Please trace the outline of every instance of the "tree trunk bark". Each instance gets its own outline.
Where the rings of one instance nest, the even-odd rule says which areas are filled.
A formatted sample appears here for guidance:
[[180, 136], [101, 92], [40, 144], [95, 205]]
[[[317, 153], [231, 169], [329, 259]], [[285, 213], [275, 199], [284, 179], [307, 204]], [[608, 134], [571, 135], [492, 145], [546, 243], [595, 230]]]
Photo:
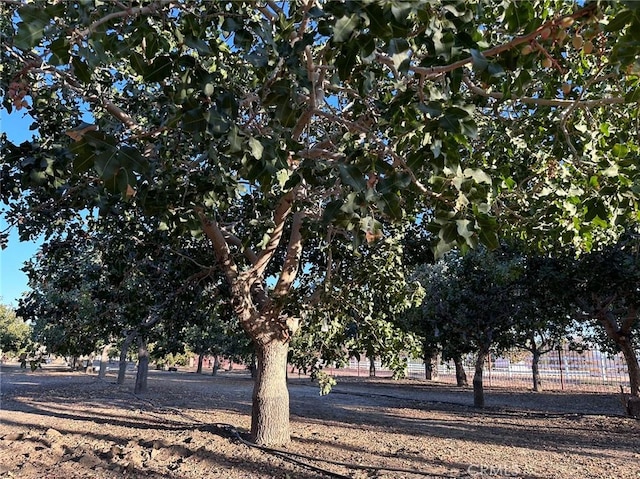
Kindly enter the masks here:
[[632, 396], [640, 396], [640, 366], [631, 341], [628, 336], [621, 336], [617, 342], [622, 352], [627, 364], [628, 372], [630, 383], [630, 392]]
[[275, 339], [265, 344], [256, 344], [257, 366], [257, 373], [254, 385], [251, 430], [252, 439], [256, 444], [274, 446], [284, 445], [290, 442], [289, 409], [289, 394], [286, 381], [286, 371], [288, 348], [288, 342], [283, 342]]
[[369, 377], [376, 377], [376, 371], [375, 360], [375, 356], [370, 356], [372, 357], [369, 357], [370, 364], [369, 365]]
[[143, 394], [147, 392], [148, 388], [147, 380], [148, 378], [149, 356], [146, 339], [139, 335], [138, 340], [138, 366], [134, 389], [134, 394]]
[[204, 357], [204, 353], [200, 353], [198, 356], [197, 370], [196, 372], [197, 374], [201, 374], [202, 373]]
[[458, 387], [464, 387], [468, 386], [468, 381], [463, 362], [461, 356], [457, 356], [453, 359], [454, 363], [456, 372], [456, 382]]
[[532, 359], [532, 373], [533, 387], [533, 391], [539, 392], [542, 391], [542, 386], [540, 377], [539, 366], [539, 362], [541, 355], [538, 350], [535, 350], [531, 353], [533, 354]]
[[107, 366], [109, 359], [108, 353], [112, 346], [111, 344], [106, 344], [102, 349], [100, 359], [100, 366], [98, 378], [102, 380], [106, 377]]
[[433, 380], [437, 379], [438, 375], [438, 351], [425, 351], [424, 357], [423, 359], [425, 367], [425, 380]]
[[631, 396], [640, 396], [640, 367], [633, 346], [632, 335], [631, 331], [637, 316], [636, 307], [630, 307], [621, 325], [609, 311], [602, 310], [595, 316], [603, 327], [608, 337], [612, 340], [619, 346], [627, 364], [628, 371], [630, 382]]
[[483, 382], [483, 373], [484, 363], [487, 357], [490, 348], [482, 345], [478, 352], [475, 364], [475, 371], [473, 379], [473, 386], [474, 406], [481, 408], [485, 405]]
[[221, 363], [220, 362], [219, 357], [218, 355], [214, 355], [214, 357], [212, 369], [212, 375], [215, 376], [220, 368]]
[[95, 353], [93, 351], [89, 356], [87, 360], [87, 363], [85, 369], [85, 373], [92, 373], [93, 371], [93, 362], [95, 357]]
[[125, 380], [126, 371], [127, 363], [127, 356], [129, 348], [135, 337], [137, 333], [135, 332], [129, 332], [125, 338], [123, 342], [120, 354], [119, 363], [119, 369], [117, 381], [117, 384], [123, 384]]

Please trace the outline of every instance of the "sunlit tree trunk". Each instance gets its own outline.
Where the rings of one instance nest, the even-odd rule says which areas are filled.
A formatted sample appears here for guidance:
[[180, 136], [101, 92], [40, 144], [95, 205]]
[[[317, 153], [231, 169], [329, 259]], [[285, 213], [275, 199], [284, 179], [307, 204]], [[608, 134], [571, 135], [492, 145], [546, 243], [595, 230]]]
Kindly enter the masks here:
[[149, 356], [146, 339], [140, 335], [138, 338], [138, 366], [134, 389], [134, 394], [142, 394], [147, 392], [148, 388], [148, 382]]
[[89, 373], [93, 372], [93, 362], [95, 357], [95, 353], [93, 351], [89, 356], [87, 360], [87, 363], [85, 369], [85, 373]]
[[106, 377], [107, 367], [108, 362], [109, 358], [108, 353], [112, 346], [111, 344], [106, 344], [108, 345], [103, 346], [101, 353], [100, 360], [99, 379], [103, 379]]
[[131, 344], [135, 338], [137, 333], [134, 331], [129, 331], [126, 336], [123, 342], [121, 349], [119, 361], [119, 368], [117, 380], [117, 384], [123, 384], [125, 380], [127, 363], [127, 357], [129, 349]]
[[252, 438], [257, 444], [280, 445], [287, 444], [290, 440], [289, 413], [289, 394], [286, 379], [287, 356], [289, 344], [278, 340], [274, 340], [265, 344], [256, 345], [257, 365], [257, 370], [252, 397], [253, 401], [251, 431]]
[[457, 354], [453, 359], [455, 367], [456, 381], [457, 386], [464, 387], [468, 386], [468, 381], [462, 358]]
[[300, 212], [294, 212], [289, 233], [289, 241], [279, 277], [274, 287], [268, 291], [265, 279], [267, 267], [277, 250], [285, 230], [285, 223], [292, 210], [295, 194], [292, 189], [282, 197], [274, 213], [274, 228], [268, 242], [257, 255], [248, 248], [244, 249], [245, 257], [252, 263], [249, 269], [241, 272], [231, 253], [228, 241], [234, 244], [241, 243], [239, 239], [224, 234], [216, 222], [199, 213], [203, 229], [212, 242], [219, 263], [224, 271], [230, 285], [234, 310], [243, 328], [253, 340], [256, 354], [256, 374], [253, 393], [251, 436], [254, 442], [261, 445], [276, 446], [287, 444], [290, 440], [289, 409], [289, 396], [286, 378], [286, 369], [290, 339], [299, 328], [298, 319], [282, 314], [282, 300], [290, 292], [299, 268], [302, 250], [301, 228], [304, 215]]
[[640, 366], [631, 341], [628, 336], [622, 336], [618, 342], [620, 348], [626, 361], [630, 383], [631, 396], [640, 396]]
[[220, 368], [221, 363], [220, 362], [219, 357], [218, 355], [214, 355], [214, 358], [212, 368], [212, 375], [217, 375], [217, 373]]

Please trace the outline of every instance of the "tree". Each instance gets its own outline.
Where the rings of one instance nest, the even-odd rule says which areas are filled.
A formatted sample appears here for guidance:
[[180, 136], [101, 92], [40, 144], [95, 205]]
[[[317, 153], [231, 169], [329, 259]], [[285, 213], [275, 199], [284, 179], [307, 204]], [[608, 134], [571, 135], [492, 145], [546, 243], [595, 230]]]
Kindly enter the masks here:
[[18, 316], [13, 308], [4, 304], [0, 304], [0, 357], [3, 357], [5, 353], [17, 353], [23, 349], [26, 348], [31, 338], [31, 328], [23, 319]]
[[426, 292], [416, 325], [423, 333], [434, 333], [431, 341], [440, 343], [446, 357], [454, 358], [473, 351], [476, 355], [473, 383], [475, 407], [484, 407], [483, 369], [492, 347], [499, 352], [509, 341], [517, 310], [516, 286], [523, 270], [522, 258], [505, 249], [491, 252], [484, 249], [475, 250], [461, 257], [456, 254], [450, 254], [441, 262], [423, 267], [418, 276]]
[[569, 328], [574, 321], [571, 300], [571, 288], [567, 286], [572, 282], [572, 258], [560, 255], [541, 255], [530, 251], [522, 253], [525, 264], [523, 273], [517, 285], [517, 301], [514, 324], [511, 335], [504, 337], [506, 343], [502, 346], [506, 349], [515, 347], [532, 353], [532, 378], [534, 391], [542, 391], [542, 383], [539, 371], [539, 361], [542, 355], [557, 349], [567, 337]]
[[[640, 285], [640, 260], [638, 256], [638, 237], [634, 234], [629, 234], [616, 244], [590, 253], [579, 258], [575, 278], [574, 300], [582, 319], [587, 322], [586, 334], [594, 338], [604, 349], [613, 353], [622, 352], [627, 364], [632, 396], [640, 396], [640, 365], [635, 351], [639, 348], [638, 330], [640, 323], [638, 296]], [[605, 335], [592, 334], [597, 330]]]
[[314, 292], [314, 304], [300, 304], [299, 309], [304, 309], [307, 328], [292, 341], [291, 363], [308, 372], [319, 380], [322, 392], [328, 392], [332, 383], [321, 371], [325, 365], [344, 366], [352, 356], [359, 360], [363, 355], [370, 359], [370, 375], [375, 376], [375, 360], [379, 359], [383, 365], [391, 369], [396, 378], [405, 376], [407, 368], [407, 358], [416, 354], [418, 340], [413, 333], [403, 328], [400, 319], [406, 310], [420, 302], [422, 291], [419, 284], [407, 277], [404, 251], [405, 227], [388, 228], [387, 238], [370, 245], [360, 245], [355, 254], [347, 243], [333, 240], [325, 249], [330, 265], [331, 277], [318, 288], [317, 279], [323, 276], [326, 266], [324, 258], [313, 254], [303, 257], [304, 265], [300, 280], [302, 289]]
[[[194, 3], [159, 0], [149, 4], [128, 6], [118, 2], [4, 3], [1, 87], [7, 92], [2, 105], [8, 110], [25, 110], [34, 120], [37, 138], [19, 145], [3, 140], [2, 199], [8, 205], [7, 220], [21, 229], [22, 238], [61, 227], [85, 207], [106, 207], [117, 199], [139, 205], [171, 232], [204, 232], [230, 285], [235, 313], [255, 344], [258, 361], [251, 432], [256, 443], [277, 445], [289, 441], [288, 398], [284, 373], [289, 341], [300, 326], [298, 314], [283, 308], [296, 283], [304, 241], [327, 230], [317, 223], [330, 224], [351, 236], [356, 244], [383, 236], [380, 218], [395, 220], [418, 211], [429, 212], [440, 255], [451, 243], [497, 245], [496, 215], [520, 210], [527, 219], [546, 220], [548, 238], [581, 237], [619, 223], [615, 212], [634, 213], [636, 192], [613, 171], [617, 167], [627, 179], [636, 173], [624, 158], [635, 153], [634, 135], [615, 130], [609, 117], [628, 122], [637, 99], [637, 74], [626, 68], [635, 61], [634, 33], [640, 26], [634, 4], [593, 3], [578, 8], [560, 1], [507, 2], [488, 9], [481, 3], [381, 2], [308, 2], [260, 5], [239, 1]], [[579, 51], [565, 47], [560, 35], [581, 35], [587, 30], [595, 32]], [[565, 221], [582, 196], [587, 199], [579, 216], [589, 222], [589, 232]], [[531, 132], [517, 129], [527, 117], [535, 127], [535, 149], [544, 156], [523, 154]], [[564, 155], [566, 175], [547, 175], [553, 158], [567, 150], [578, 154]], [[547, 180], [555, 197], [544, 196], [527, 172]], [[597, 114], [601, 122], [568, 122], [574, 112]], [[614, 193], [599, 201], [594, 193], [604, 186], [626, 194], [621, 202]], [[571, 93], [560, 89], [561, 71], [571, 71]], [[574, 177], [581, 181], [582, 195], [565, 186]], [[597, 186], [588, 181], [594, 168], [602, 174]], [[515, 115], [514, 126], [500, 127]], [[275, 257], [281, 244], [287, 253]]]

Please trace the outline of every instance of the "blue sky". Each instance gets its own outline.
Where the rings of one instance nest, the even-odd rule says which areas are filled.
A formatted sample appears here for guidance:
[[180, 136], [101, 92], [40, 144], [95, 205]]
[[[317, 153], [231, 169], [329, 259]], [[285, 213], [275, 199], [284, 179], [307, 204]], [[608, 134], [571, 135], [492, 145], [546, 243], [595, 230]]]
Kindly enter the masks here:
[[[19, 242], [17, 231], [13, 230], [10, 235], [8, 247], [0, 252], [0, 303], [16, 305], [21, 294], [28, 289], [26, 275], [20, 270], [25, 262], [33, 256], [39, 247], [39, 243], [31, 242]], [[19, 143], [32, 137], [33, 132], [28, 129], [32, 119], [24, 116], [24, 111], [15, 111], [9, 116], [5, 110], [0, 107], [0, 131], [5, 132], [10, 140]], [[0, 221], [0, 229], [4, 230], [8, 225], [1, 216]], [[4, 210], [5, 206], [0, 203], [0, 209]]]

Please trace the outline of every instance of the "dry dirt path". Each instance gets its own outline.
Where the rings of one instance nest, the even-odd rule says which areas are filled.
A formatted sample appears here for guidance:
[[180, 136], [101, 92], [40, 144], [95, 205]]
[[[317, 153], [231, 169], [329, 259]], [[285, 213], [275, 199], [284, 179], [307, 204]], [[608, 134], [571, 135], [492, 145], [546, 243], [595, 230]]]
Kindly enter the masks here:
[[619, 416], [622, 410], [618, 397], [609, 394], [515, 393], [495, 389], [487, 392], [487, 409], [473, 409], [471, 390], [420, 382], [342, 378], [332, 394], [319, 397], [317, 387], [305, 378], [290, 378], [292, 443], [280, 453], [253, 448], [239, 440], [249, 427], [252, 380], [243, 372], [223, 373], [215, 377], [184, 372], [150, 372], [148, 394], [139, 397], [132, 394], [132, 377], [120, 387], [111, 373], [104, 382], [95, 376], [46, 368], [31, 374], [11, 364], [2, 366], [0, 381], [0, 478], [41, 479], [111, 478], [224, 479], [310, 478], [401, 479], [452, 477], [557, 479], [589, 478], [640, 479], [640, 421]]

